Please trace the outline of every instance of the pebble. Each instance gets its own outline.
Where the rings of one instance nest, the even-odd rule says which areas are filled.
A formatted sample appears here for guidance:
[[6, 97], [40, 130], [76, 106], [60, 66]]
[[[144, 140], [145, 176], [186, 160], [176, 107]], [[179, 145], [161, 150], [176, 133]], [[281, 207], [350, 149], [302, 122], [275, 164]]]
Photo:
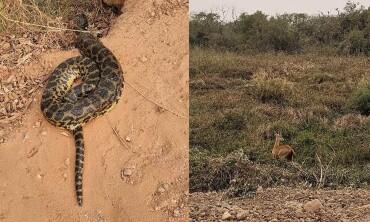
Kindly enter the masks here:
[[317, 199], [313, 199], [315, 200], [308, 201], [308, 202], [304, 204], [303, 209], [307, 212], [316, 212], [320, 210], [323, 206], [319, 200]]
[[146, 62], [148, 60], [146, 56], [144, 56], [140, 58], [141, 62]]
[[179, 217], [181, 214], [179, 209], [175, 209], [173, 213], [174, 217]]
[[123, 171], [123, 175], [126, 176], [131, 176], [133, 173], [132, 169], [128, 168], [125, 168]]
[[65, 166], [69, 166], [70, 164], [70, 159], [68, 158], [66, 158], [64, 162]]
[[41, 122], [39, 121], [37, 121], [34, 126], [36, 128], [40, 127], [41, 126]]
[[236, 216], [237, 221], [238, 220], [242, 220], [246, 219], [246, 218], [248, 215], [248, 211], [243, 211], [245, 210], [238, 212]]
[[225, 214], [223, 214], [221, 219], [224, 220], [228, 220], [232, 219], [232, 215], [227, 211], [225, 212], [223, 213]]
[[131, 142], [131, 138], [127, 136], [126, 139], [125, 137], [126, 142]]
[[167, 190], [162, 186], [161, 185], [158, 189], [159, 194], [160, 193], [163, 193]]

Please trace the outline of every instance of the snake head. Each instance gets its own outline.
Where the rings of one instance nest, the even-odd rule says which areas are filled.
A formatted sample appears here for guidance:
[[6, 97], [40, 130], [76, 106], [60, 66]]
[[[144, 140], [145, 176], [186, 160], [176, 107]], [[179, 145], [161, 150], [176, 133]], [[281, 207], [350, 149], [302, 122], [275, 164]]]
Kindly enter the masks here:
[[85, 14], [80, 14], [76, 16], [73, 20], [73, 28], [77, 29], [78, 30], [87, 30], [88, 24], [88, 20]]

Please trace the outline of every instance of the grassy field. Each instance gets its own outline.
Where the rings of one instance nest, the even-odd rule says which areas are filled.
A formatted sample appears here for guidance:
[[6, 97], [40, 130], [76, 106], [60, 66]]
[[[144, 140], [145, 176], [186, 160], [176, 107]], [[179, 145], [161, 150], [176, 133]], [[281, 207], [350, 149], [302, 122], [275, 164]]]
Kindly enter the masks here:
[[[308, 186], [366, 186], [370, 181], [370, 118], [363, 114], [368, 114], [368, 86], [370, 82], [370, 59], [366, 57], [333, 57], [314, 55], [261, 54], [257, 55], [245, 55], [208, 49], [192, 48], [190, 59], [190, 103], [190, 159], [190, 187], [192, 191], [228, 189], [232, 195], [242, 195], [254, 190], [259, 186], [263, 186], [304, 184]], [[292, 145], [296, 152], [294, 163], [273, 160], [271, 152], [274, 142], [274, 133], [278, 131], [282, 132], [286, 144]]]

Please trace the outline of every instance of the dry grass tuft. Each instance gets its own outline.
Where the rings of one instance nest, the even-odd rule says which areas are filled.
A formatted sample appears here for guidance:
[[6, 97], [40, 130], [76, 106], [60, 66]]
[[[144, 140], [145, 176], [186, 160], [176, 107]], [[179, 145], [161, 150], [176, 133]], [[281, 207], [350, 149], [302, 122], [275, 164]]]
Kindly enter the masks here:
[[71, 46], [72, 40], [72, 33], [67, 30], [72, 17], [82, 11], [88, 16], [90, 23], [90, 30], [101, 36], [107, 33], [113, 14], [110, 10], [103, 8], [99, 0], [88, 1], [86, 0], [68, 0], [64, 1], [60, 0], [0, 0], [0, 66], [8, 68], [16, 68], [29, 62], [43, 51], [50, 48], [67, 48]]

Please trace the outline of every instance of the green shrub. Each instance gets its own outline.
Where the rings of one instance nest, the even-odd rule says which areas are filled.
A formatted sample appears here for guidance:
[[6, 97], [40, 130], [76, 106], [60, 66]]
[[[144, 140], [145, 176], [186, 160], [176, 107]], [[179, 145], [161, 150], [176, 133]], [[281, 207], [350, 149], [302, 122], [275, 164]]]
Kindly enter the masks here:
[[369, 45], [370, 45], [370, 41], [369, 41], [367, 36], [365, 36], [363, 32], [359, 30], [355, 29], [350, 32], [345, 36], [344, 40], [340, 43], [338, 48], [339, 52], [339, 53], [347, 55], [355, 55], [368, 54], [370, 50]]
[[370, 113], [370, 83], [368, 83], [367, 86], [357, 89], [354, 95], [353, 100], [352, 102], [356, 110], [360, 112], [363, 115], [369, 115]]
[[292, 86], [286, 80], [278, 78], [274, 79], [267, 80], [261, 79], [255, 80], [256, 84], [254, 88], [252, 93], [253, 93], [255, 97], [263, 103], [272, 103], [280, 105], [285, 105], [288, 103], [289, 99], [293, 92]]

